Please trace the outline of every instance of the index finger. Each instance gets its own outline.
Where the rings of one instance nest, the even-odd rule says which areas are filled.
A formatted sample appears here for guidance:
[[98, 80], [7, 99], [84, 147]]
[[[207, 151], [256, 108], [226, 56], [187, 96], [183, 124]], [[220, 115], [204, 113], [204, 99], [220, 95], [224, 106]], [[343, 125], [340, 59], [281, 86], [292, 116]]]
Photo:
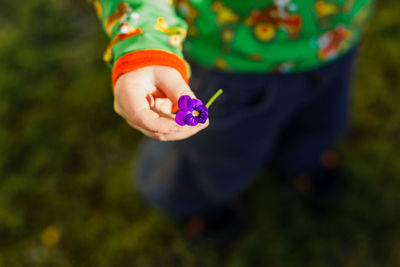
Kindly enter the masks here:
[[176, 123], [174, 119], [165, 117], [154, 111], [150, 109], [143, 109], [137, 112], [132, 118], [131, 122], [136, 125], [150, 132], [160, 134], [167, 134], [179, 131], [181, 131], [180, 127]]

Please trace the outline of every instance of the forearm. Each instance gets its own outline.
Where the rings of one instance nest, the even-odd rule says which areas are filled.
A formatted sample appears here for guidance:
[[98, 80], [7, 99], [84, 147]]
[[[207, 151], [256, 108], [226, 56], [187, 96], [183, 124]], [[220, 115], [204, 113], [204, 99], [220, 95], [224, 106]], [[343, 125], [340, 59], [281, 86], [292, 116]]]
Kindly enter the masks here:
[[172, 67], [179, 71], [184, 79], [188, 80], [189, 72], [188, 67], [182, 56], [182, 43], [186, 36], [187, 28], [186, 22], [176, 15], [173, 5], [164, 0], [130, 0], [126, 1], [114, 0], [96, 0], [94, 3], [97, 12], [102, 22], [103, 28], [110, 39], [110, 41], [103, 58], [113, 66], [113, 84], [124, 73], [143, 67], [153, 65], [159, 65]]

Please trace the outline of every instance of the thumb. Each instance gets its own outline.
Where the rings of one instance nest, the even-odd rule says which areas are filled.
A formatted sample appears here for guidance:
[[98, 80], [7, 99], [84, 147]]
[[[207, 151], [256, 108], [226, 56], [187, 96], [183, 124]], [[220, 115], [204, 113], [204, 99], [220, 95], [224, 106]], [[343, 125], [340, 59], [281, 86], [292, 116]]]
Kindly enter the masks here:
[[173, 104], [177, 106], [179, 98], [183, 95], [188, 95], [192, 98], [196, 98], [196, 96], [182, 77], [180, 73], [176, 70], [170, 67], [160, 67], [162, 70], [156, 72], [155, 79], [156, 77], [156, 86], [162, 91], [163, 91]]

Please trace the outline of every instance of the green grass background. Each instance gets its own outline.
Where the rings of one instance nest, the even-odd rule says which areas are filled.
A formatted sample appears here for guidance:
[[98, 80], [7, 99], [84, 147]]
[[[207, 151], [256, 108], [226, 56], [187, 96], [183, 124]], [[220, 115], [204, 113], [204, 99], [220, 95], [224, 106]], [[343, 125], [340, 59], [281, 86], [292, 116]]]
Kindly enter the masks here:
[[147, 206], [137, 193], [132, 181], [133, 155], [140, 135], [129, 128], [113, 111], [109, 72], [101, 60], [107, 41], [90, 4], [84, 1], [36, 0], [15, 0], [0, 2], [0, 266], [230, 266], [234, 267], [263, 266], [400, 266], [400, 144], [400, 89], [400, 52], [400, 2], [396, 0], [379, 1], [374, 19], [369, 27], [362, 43], [355, 80], [352, 125], [347, 135], [338, 145], [341, 163], [349, 178], [349, 192], [342, 205], [323, 216], [309, 214], [304, 204], [287, 186], [262, 176], [242, 197], [249, 229], [231, 248], [219, 251], [200, 245], [190, 245], [176, 226], [167, 218]]

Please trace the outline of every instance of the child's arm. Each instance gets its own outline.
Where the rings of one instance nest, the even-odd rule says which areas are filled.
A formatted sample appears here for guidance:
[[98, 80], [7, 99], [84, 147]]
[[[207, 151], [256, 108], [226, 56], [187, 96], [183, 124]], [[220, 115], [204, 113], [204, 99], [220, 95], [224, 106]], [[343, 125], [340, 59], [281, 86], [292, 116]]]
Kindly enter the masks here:
[[180, 96], [185, 94], [195, 97], [187, 84], [189, 77], [189, 67], [182, 57], [181, 44], [186, 35], [186, 23], [176, 15], [170, 0], [131, 0], [127, 1], [113, 0], [94, 0], [95, 7], [103, 25], [104, 30], [110, 38], [110, 44], [104, 56], [113, 66], [113, 72], [114, 106], [117, 113], [126, 119], [130, 125], [150, 137], [161, 140], [175, 140], [184, 139], [207, 127], [208, 123], [194, 127], [185, 126], [181, 127], [176, 124], [171, 113], [171, 105], [176, 104]]

